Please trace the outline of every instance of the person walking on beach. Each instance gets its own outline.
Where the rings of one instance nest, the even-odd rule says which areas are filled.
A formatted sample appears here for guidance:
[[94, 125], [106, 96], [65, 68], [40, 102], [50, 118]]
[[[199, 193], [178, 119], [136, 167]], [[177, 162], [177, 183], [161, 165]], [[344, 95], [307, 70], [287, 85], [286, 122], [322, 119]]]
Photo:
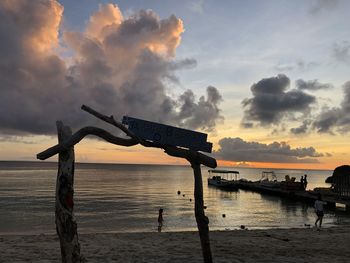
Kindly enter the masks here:
[[158, 232], [162, 232], [161, 231], [163, 224], [163, 209], [161, 208], [159, 209], [158, 222]]
[[[327, 204], [326, 202], [322, 201], [321, 193], [320, 195], [319, 193], [317, 200], [315, 202], [314, 206], [317, 217], [316, 221], [315, 222], [315, 227], [319, 230], [321, 228], [322, 224], [322, 222], [324, 214], [323, 205]], [[319, 223], [319, 228], [317, 225], [318, 221]]]

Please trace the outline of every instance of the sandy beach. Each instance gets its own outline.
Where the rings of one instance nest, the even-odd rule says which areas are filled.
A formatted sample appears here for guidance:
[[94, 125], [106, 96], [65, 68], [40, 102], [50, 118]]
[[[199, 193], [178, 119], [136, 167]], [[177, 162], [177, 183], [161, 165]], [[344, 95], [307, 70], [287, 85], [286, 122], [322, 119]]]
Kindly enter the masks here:
[[[211, 243], [214, 262], [350, 262], [350, 226], [327, 228], [317, 232], [314, 228], [296, 229], [241, 230], [210, 232]], [[202, 262], [202, 257], [198, 232], [167, 232], [165, 233], [113, 233], [83, 234], [79, 236], [82, 253], [87, 262]], [[57, 235], [12, 235], [10, 236], [0, 236], [0, 247], [1, 255], [0, 262], [60, 262], [60, 250]]]

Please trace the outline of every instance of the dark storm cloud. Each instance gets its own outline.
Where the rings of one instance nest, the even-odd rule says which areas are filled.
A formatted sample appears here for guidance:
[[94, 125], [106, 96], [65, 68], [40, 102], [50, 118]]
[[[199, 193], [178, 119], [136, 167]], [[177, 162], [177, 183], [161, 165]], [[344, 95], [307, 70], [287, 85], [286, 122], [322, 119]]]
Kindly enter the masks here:
[[317, 117], [313, 124], [313, 126], [318, 132], [323, 133], [333, 133], [336, 131], [342, 133], [346, 133], [350, 131], [350, 118], [349, 114], [350, 110], [350, 80], [343, 85], [344, 95], [343, 101], [341, 102], [340, 107], [327, 108], [323, 109], [321, 113]]
[[307, 81], [300, 79], [299, 78], [296, 82], [296, 85], [297, 89], [302, 90], [307, 90], [314, 91], [324, 89], [329, 89], [333, 88], [333, 85], [328, 83], [321, 83], [317, 81], [319, 80], [311, 80]]
[[220, 149], [214, 152], [214, 154], [218, 159], [239, 162], [262, 162], [285, 163], [313, 163], [318, 162], [317, 157], [329, 156], [329, 154], [318, 153], [313, 147], [301, 148], [291, 148], [291, 146], [284, 142], [274, 142], [270, 144], [264, 144], [256, 142], [247, 142], [240, 138], [229, 138], [224, 138], [219, 141]]
[[280, 74], [276, 77], [266, 78], [259, 81], [251, 86], [253, 97], [242, 100], [242, 104], [245, 109], [242, 123], [247, 123], [256, 122], [261, 125], [278, 124], [284, 117], [291, 117], [296, 113], [302, 113], [304, 114], [310, 110], [310, 104], [317, 102], [315, 97], [297, 89], [288, 90], [290, 85], [290, 80], [286, 75]]
[[96, 120], [79, 109], [82, 104], [87, 104], [106, 114], [112, 114], [117, 118], [127, 115], [184, 127], [212, 131], [218, 121], [222, 120], [219, 107], [221, 96], [215, 87], [208, 87], [206, 97], [195, 97], [192, 91], [188, 91], [178, 96], [167, 94], [166, 82], [177, 82], [176, 70], [196, 66], [196, 61], [192, 59], [175, 60], [175, 51], [180, 42], [183, 29], [182, 21], [173, 15], [166, 19], [160, 19], [153, 11], [141, 11], [130, 18], [123, 18], [119, 8], [111, 4], [101, 5], [99, 10], [91, 16], [85, 32], [63, 32], [65, 46], [74, 52], [68, 63], [54, 51], [58, 44], [58, 31], [62, 16], [63, 8], [58, 2], [45, 0], [35, 1], [5, 0], [0, 2], [0, 106], [0, 129], [2, 134], [50, 134], [55, 132], [55, 121], [59, 119], [65, 121], [76, 129], [88, 124], [93, 125]]

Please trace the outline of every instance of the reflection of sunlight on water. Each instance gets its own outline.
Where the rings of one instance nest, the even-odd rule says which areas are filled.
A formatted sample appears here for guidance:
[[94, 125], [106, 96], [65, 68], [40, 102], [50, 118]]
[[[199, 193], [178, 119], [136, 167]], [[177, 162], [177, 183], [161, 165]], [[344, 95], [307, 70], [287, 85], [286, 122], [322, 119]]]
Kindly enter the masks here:
[[[91, 164], [86, 166], [77, 165], [75, 180], [75, 213], [78, 223], [79, 232], [117, 232], [156, 231], [157, 225], [158, 208], [164, 208], [164, 226], [162, 231], [196, 230], [196, 224], [194, 216], [193, 177], [191, 167], [179, 167], [128, 165], [99, 165], [92, 169], [95, 165]], [[213, 230], [238, 229], [240, 225], [244, 225], [251, 229], [273, 227], [301, 227], [305, 224], [312, 224], [315, 218], [313, 209], [310, 205], [291, 201], [274, 196], [269, 196], [242, 190], [231, 192], [218, 190], [207, 185], [207, 170], [203, 168], [203, 184], [205, 211], [210, 221], [209, 227]], [[37, 168], [22, 170], [0, 170], [0, 211], [0, 233], [28, 232], [33, 231], [39, 233], [54, 232], [54, 212], [56, 173], [56, 165], [49, 169], [42, 163], [45, 169]], [[326, 225], [349, 223], [349, 215], [345, 213], [326, 213], [325, 220]], [[329, 175], [329, 171], [308, 171], [309, 179], [309, 185], [323, 186], [325, 178]], [[259, 180], [262, 169], [240, 169], [241, 177], [251, 180]], [[305, 173], [301, 171], [285, 170], [276, 173], [279, 178], [288, 172], [290, 174]], [[181, 194], [176, 193], [181, 190]]]

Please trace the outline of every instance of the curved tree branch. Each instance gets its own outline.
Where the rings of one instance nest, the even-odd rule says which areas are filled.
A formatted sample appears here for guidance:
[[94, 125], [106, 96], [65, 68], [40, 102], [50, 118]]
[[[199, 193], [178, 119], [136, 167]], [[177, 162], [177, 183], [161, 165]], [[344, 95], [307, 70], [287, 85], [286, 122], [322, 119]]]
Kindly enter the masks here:
[[215, 159], [204, 154], [200, 153], [196, 151], [184, 149], [176, 147], [170, 146], [165, 146], [164, 149], [167, 154], [174, 157], [184, 158], [188, 160], [191, 164], [193, 162], [205, 165], [206, 166], [212, 168], [216, 168], [217, 164]]
[[114, 119], [113, 115], [109, 116], [109, 117], [100, 113], [89, 107], [85, 105], [82, 105], [81, 108], [83, 110], [106, 122], [118, 128], [124, 132], [124, 133], [130, 137], [140, 140], [140, 139], [126, 128], [123, 124], [119, 122]]
[[139, 143], [138, 141], [132, 138], [126, 139], [117, 137], [102, 129], [95, 127], [89, 126], [83, 128], [79, 130], [71, 136], [68, 140], [63, 143], [58, 144], [42, 152], [37, 154], [37, 159], [44, 160], [53, 156], [59, 153], [68, 149], [81, 141], [85, 137], [88, 135], [94, 135], [101, 138], [110, 143], [123, 146], [133, 146]]

